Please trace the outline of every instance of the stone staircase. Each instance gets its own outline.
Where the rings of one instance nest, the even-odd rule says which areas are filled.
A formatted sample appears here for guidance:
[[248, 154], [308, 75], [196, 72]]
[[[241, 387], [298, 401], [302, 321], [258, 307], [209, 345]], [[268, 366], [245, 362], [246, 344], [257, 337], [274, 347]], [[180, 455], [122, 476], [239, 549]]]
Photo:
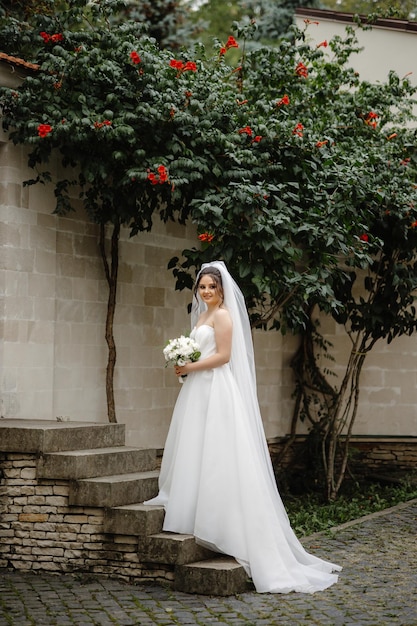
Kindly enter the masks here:
[[157, 450], [125, 446], [125, 426], [121, 424], [92, 424], [65, 422], [13, 420], [0, 420], [1, 451], [38, 453], [37, 474], [39, 479], [69, 480], [69, 505], [75, 507], [96, 507], [104, 509], [103, 534], [137, 536], [139, 560], [144, 563], [169, 565], [173, 568], [175, 588], [183, 592], [227, 596], [251, 589], [245, 571], [233, 558], [212, 552], [198, 545], [193, 536], [162, 532], [164, 513], [163, 507], [145, 506], [142, 502], [156, 495], [158, 488]]

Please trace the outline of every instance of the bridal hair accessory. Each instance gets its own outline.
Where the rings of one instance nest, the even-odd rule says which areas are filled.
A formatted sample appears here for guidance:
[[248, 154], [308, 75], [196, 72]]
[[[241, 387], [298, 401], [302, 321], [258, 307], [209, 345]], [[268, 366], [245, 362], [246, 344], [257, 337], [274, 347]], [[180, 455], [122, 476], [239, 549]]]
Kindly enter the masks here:
[[[190, 337], [182, 335], [180, 337], [169, 340], [166, 346], [163, 350], [163, 354], [166, 362], [166, 366], [171, 365], [176, 365], [183, 366], [189, 362], [195, 362], [201, 357], [200, 347], [197, 342]], [[186, 376], [179, 376], [179, 382], [183, 383]]]

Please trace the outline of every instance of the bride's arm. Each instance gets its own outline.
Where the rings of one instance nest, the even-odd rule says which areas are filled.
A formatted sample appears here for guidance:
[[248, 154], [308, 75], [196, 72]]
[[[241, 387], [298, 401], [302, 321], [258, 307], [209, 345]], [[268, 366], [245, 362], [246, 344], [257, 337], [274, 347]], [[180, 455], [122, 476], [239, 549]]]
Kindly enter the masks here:
[[232, 339], [232, 323], [229, 312], [224, 309], [219, 309], [216, 313], [214, 319], [214, 326], [215, 338], [217, 350], [215, 354], [211, 356], [192, 363], [188, 363], [182, 367], [176, 366], [175, 371], [177, 375], [184, 375], [192, 372], [215, 368], [225, 364], [230, 360]]

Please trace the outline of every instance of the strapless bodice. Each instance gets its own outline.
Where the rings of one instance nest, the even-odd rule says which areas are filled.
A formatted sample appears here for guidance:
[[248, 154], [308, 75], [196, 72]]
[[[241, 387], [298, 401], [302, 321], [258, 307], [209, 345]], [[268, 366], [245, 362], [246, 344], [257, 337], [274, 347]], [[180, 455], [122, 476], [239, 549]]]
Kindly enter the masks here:
[[204, 324], [195, 327], [192, 331], [190, 336], [198, 343], [200, 348], [201, 354], [201, 358], [206, 358], [210, 356], [216, 352], [216, 346], [214, 328], [211, 326]]

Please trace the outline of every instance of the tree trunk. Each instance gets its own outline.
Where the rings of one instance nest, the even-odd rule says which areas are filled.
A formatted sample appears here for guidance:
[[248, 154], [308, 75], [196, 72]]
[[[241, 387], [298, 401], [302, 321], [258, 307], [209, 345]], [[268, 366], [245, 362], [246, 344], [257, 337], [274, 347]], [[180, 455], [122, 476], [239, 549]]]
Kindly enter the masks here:
[[359, 382], [366, 356], [373, 346], [376, 340], [367, 341], [367, 337], [358, 333], [351, 352], [343, 381], [338, 393], [338, 399], [333, 412], [329, 417], [328, 426], [326, 437], [328, 445], [323, 445], [323, 451], [326, 470], [327, 497], [329, 501], [335, 500], [342, 485], [347, 470], [350, 442], [354, 423], [356, 418], [359, 398]]
[[116, 305], [119, 253], [120, 222], [116, 221], [113, 225], [110, 253], [110, 265], [107, 257], [105, 239], [105, 224], [100, 224], [100, 249], [106, 278], [109, 290], [108, 295], [105, 336], [108, 347], [108, 359], [106, 371], [106, 391], [108, 418], [109, 422], [113, 423], [117, 423], [114, 395], [114, 374], [117, 355], [113, 329]]
[[325, 476], [325, 486], [326, 496], [329, 501], [336, 499], [341, 487], [348, 467], [349, 447], [358, 406], [360, 377], [366, 356], [376, 342], [365, 333], [361, 332], [350, 336], [352, 340], [352, 348], [342, 382], [339, 388], [331, 386], [318, 365], [317, 350], [327, 352], [327, 347], [311, 319], [307, 326], [299, 348], [292, 362], [292, 366], [296, 377], [296, 404], [292, 422], [290, 442], [295, 439], [295, 422], [297, 418], [310, 424], [310, 446], [319, 441], [321, 453], [314, 458], [321, 458], [322, 470]]

